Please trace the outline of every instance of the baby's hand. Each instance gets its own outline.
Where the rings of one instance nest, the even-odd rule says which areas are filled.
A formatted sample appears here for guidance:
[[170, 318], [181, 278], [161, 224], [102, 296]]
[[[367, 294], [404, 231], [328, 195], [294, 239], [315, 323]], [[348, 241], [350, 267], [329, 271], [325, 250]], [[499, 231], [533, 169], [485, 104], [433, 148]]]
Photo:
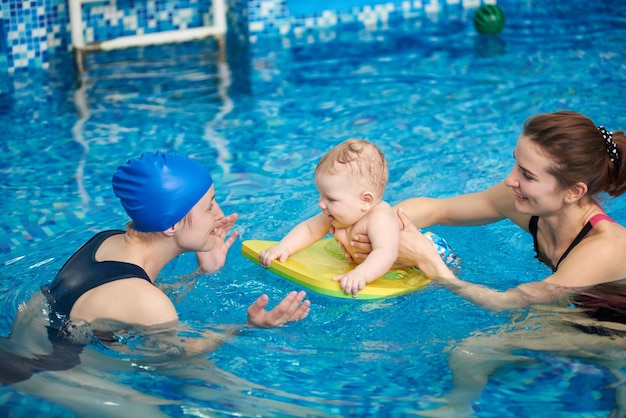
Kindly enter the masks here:
[[274, 246], [260, 252], [259, 257], [261, 264], [265, 267], [269, 267], [272, 261], [277, 259], [281, 262], [285, 262], [290, 254], [289, 249], [285, 246], [281, 244]]
[[352, 294], [353, 298], [358, 296], [358, 291], [364, 289], [367, 282], [366, 277], [361, 273], [355, 270], [353, 270], [343, 275], [339, 276], [332, 277], [334, 281], [339, 281], [342, 289], [346, 294]]

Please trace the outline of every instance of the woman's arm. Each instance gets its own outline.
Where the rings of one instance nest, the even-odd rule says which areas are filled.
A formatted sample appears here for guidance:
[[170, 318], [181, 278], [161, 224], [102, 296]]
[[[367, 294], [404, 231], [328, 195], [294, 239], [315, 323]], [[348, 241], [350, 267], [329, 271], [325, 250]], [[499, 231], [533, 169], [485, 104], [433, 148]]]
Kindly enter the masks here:
[[515, 196], [513, 191], [502, 182], [480, 192], [461, 195], [449, 198], [431, 198], [423, 197], [407, 199], [395, 206], [402, 208], [407, 216], [416, 227], [423, 228], [435, 225], [448, 225], [452, 226], [463, 225], [482, 225], [495, 222], [508, 217], [517, 223], [519, 217], [515, 207]]
[[[432, 198], [422, 197], [408, 199], [396, 205], [396, 209], [402, 209], [412, 224], [418, 228], [424, 228], [436, 225], [447, 225], [451, 226], [462, 225], [468, 226], [489, 224], [507, 218], [526, 230], [528, 230], [529, 215], [519, 214], [515, 208], [515, 193], [503, 183], [499, 183], [481, 192], [457, 196], [449, 198]], [[364, 234], [357, 234], [352, 237], [350, 245], [362, 251], [345, 255], [353, 261], [358, 262], [366, 258], [372, 249], [369, 237]], [[402, 263], [401, 259], [397, 260]]]
[[404, 264], [418, 266], [426, 275], [446, 288], [467, 300], [483, 308], [493, 311], [500, 311], [517, 308], [533, 304], [546, 303], [562, 298], [573, 292], [572, 288], [563, 287], [547, 281], [526, 283], [502, 292], [477, 284], [464, 281], [458, 278], [446, 265], [439, 255], [430, 241], [418, 231], [401, 209], [397, 212], [403, 225], [401, 243], [399, 253], [399, 261]]
[[475, 304], [485, 309], [496, 312], [523, 307], [535, 304], [540, 304], [549, 303], [563, 298], [574, 293], [573, 288], [567, 288], [552, 284], [545, 281], [540, 281], [525, 283], [503, 291], [494, 290], [481, 285], [464, 281], [455, 277], [443, 279], [433, 278], [446, 288], [454, 293]]
[[[227, 341], [239, 335], [245, 326], [231, 326], [223, 327], [223, 331], [211, 330], [206, 330], [198, 332], [188, 329], [176, 319], [163, 322], [147, 323], [132, 321], [120, 321], [108, 319], [99, 319], [91, 322], [91, 328], [100, 334], [111, 332], [117, 333], [121, 330], [137, 330], [141, 342], [134, 344], [133, 349], [140, 350], [152, 360], [166, 358], [202, 355], [217, 349]], [[292, 291], [277, 305], [271, 310], [266, 310], [269, 299], [267, 295], [261, 295], [248, 309], [248, 317], [247, 326], [265, 328], [281, 326], [291, 322], [303, 320], [309, 313], [311, 301], [305, 300], [306, 295], [304, 291]], [[122, 351], [128, 351], [128, 346], [117, 344], [113, 348]]]
[[[268, 328], [281, 326], [291, 322], [297, 322], [307, 317], [310, 310], [310, 301], [305, 300], [306, 294], [304, 291], [297, 292], [292, 291], [276, 306], [271, 311], [265, 310], [270, 298], [266, 295], [261, 295], [248, 309], [247, 313], [248, 317], [247, 326], [252, 327]], [[243, 326], [233, 326], [227, 328], [224, 332], [204, 331], [202, 333], [203, 338], [191, 338], [182, 340], [182, 346], [186, 355], [195, 355], [213, 351], [220, 347], [223, 343], [241, 333]]]

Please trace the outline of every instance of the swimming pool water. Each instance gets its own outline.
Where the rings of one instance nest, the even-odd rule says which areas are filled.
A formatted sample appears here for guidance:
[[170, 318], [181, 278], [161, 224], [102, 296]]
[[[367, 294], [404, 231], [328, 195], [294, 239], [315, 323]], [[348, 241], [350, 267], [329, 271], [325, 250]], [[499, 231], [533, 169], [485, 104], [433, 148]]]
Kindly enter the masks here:
[[[378, 144], [390, 162], [390, 181], [385, 198], [393, 203], [418, 195], [444, 196], [479, 190], [503, 179], [512, 165], [512, 150], [524, 119], [535, 113], [569, 109], [584, 113], [610, 130], [626, 129], [626, 105], [623, 99], [626, 75], [626, 9], [624, 1], [611, 0], [588, 7], [581, 2], [499, 2], [507, 14], [507, 29], [497, 37], [477, 36], [469, 19], [448, 19], [444, 13], [435, 21], [422, 17], [394, 23], [393, 29], [370, 31], [342, 28], [311, 33], [314, 42], [294, 37], [262, 39], [245, 53], [226, 49], [226, 61], [212, 40], [86, 56], [87, 73], [79, 75], [67, 60], [53, 64], [50, 73], [18, 75], [0, 85], [2, 216], [0, 235], [0, 333], [8, 336], [17, 306], [50, 280], [73, 251], [97, 230], [123, 227], [127, 218], [110, 189], [110, 178], [117, 165], [145, 150], [170, 150], [193, 156], [212, 169], [222, 209], [241, 214], [237, 227], [244, 239], [278, 239], [297, 222], [317, 212], [312, 170], [323, 153], [346, 137], [362, 137]], [[279, 415], [398, 416], [429, 409], [450, 389], [450, 373], [446, 361], [449, 350], [474, 331], [492, 329], [509, 322], [517, 313], [489, 314], [433, 284], [417, 293], [382, 301], [347, 301], [311, 294], [312, 312], [305, 321], [273, 330], [247, 330], [204, 359], [130, 367], [128, 357], [94, 346], [109, 357], [108, 369], [89, 368], [84, 373], [174, 402], [159, 409], [170, 416]], [[472, 404], [476, 416], [607, 416], [614, 407], [615, 378], [596, 362], [549, 353], [531, 354], [531, 364], [505, 366], [492, 377], [482, 396]], [[190, 290], [178, 285], [174, 300], [185, 325], [196, 331], [245, 321], [245, 309], [263, 292], [276, 301], [295, 287], [241, 257], [238, 241], [221, 273], [201, 277]], [[484, 227], [458, 228], [433, 227], [433, 231], [445, 237], [461, 258], [461, 277], [501, 289], [544, 277], [549, 272], [532, 257], [531, 238], [506, 222]], [[62, 404], [2, 386], [0, 412], [20, 416], [71, 416], [75, 413]], [[177, 277], [195, 268], [193, 255], [179, 256], [163, 273], [163, 282], [177, 285]], [[625, 198], [605, 203], [610, 216], [626, 223]], [[87, 384], [60, 380], [69, 392]], [[93, 389], [94, 401], [107, 390]]]

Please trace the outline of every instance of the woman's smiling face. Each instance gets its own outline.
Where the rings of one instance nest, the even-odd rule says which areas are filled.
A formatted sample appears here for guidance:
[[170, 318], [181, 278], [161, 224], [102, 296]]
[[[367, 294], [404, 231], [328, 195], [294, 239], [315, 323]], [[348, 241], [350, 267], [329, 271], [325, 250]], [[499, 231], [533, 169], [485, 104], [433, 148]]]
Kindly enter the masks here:
[[519, 212], [532, 215], [538, 215], [547, 214], [558, 210], [562, 207], [567, 191], [562, 188], [557, 180], [548, 170], [554, 164], [553, 160], [526, 136], [520, 135], [514, 151], [515, 164], [504, 183], [516, 193], [516, 208]]

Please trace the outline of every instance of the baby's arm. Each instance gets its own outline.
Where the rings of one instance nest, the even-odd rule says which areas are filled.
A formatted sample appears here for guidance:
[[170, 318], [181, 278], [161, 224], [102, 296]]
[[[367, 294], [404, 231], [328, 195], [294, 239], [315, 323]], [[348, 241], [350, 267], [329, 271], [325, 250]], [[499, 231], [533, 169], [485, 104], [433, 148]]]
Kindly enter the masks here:
[[356, 298], [359, 290], [363, 290], [365, 286], [386, 273], [393, 267], [398, 255], [400, 228], [399, 222], [392, 208], [388, 210], [378, 210], [371, 214], [367, 221], [367, 233], [370, 238], [372, 246], [372, 250], [364, 261], [359, 265], [349, 272], [343, 275], [334, 277], [333, 280], [340, 282], [342, 290], [347, 294], [351, 294]]
[[277, 259], [281, 262], [286, 261], [288, 257], [298, 251], [311, 245], [322, 238], [329, 233], [330, 223], [327, 216], [321, 213], [302, 222], [292, 229], [277, 245], [264, 250], [259, 253], [259, 258], [263, 267], [268, 267], [272, 261]]

